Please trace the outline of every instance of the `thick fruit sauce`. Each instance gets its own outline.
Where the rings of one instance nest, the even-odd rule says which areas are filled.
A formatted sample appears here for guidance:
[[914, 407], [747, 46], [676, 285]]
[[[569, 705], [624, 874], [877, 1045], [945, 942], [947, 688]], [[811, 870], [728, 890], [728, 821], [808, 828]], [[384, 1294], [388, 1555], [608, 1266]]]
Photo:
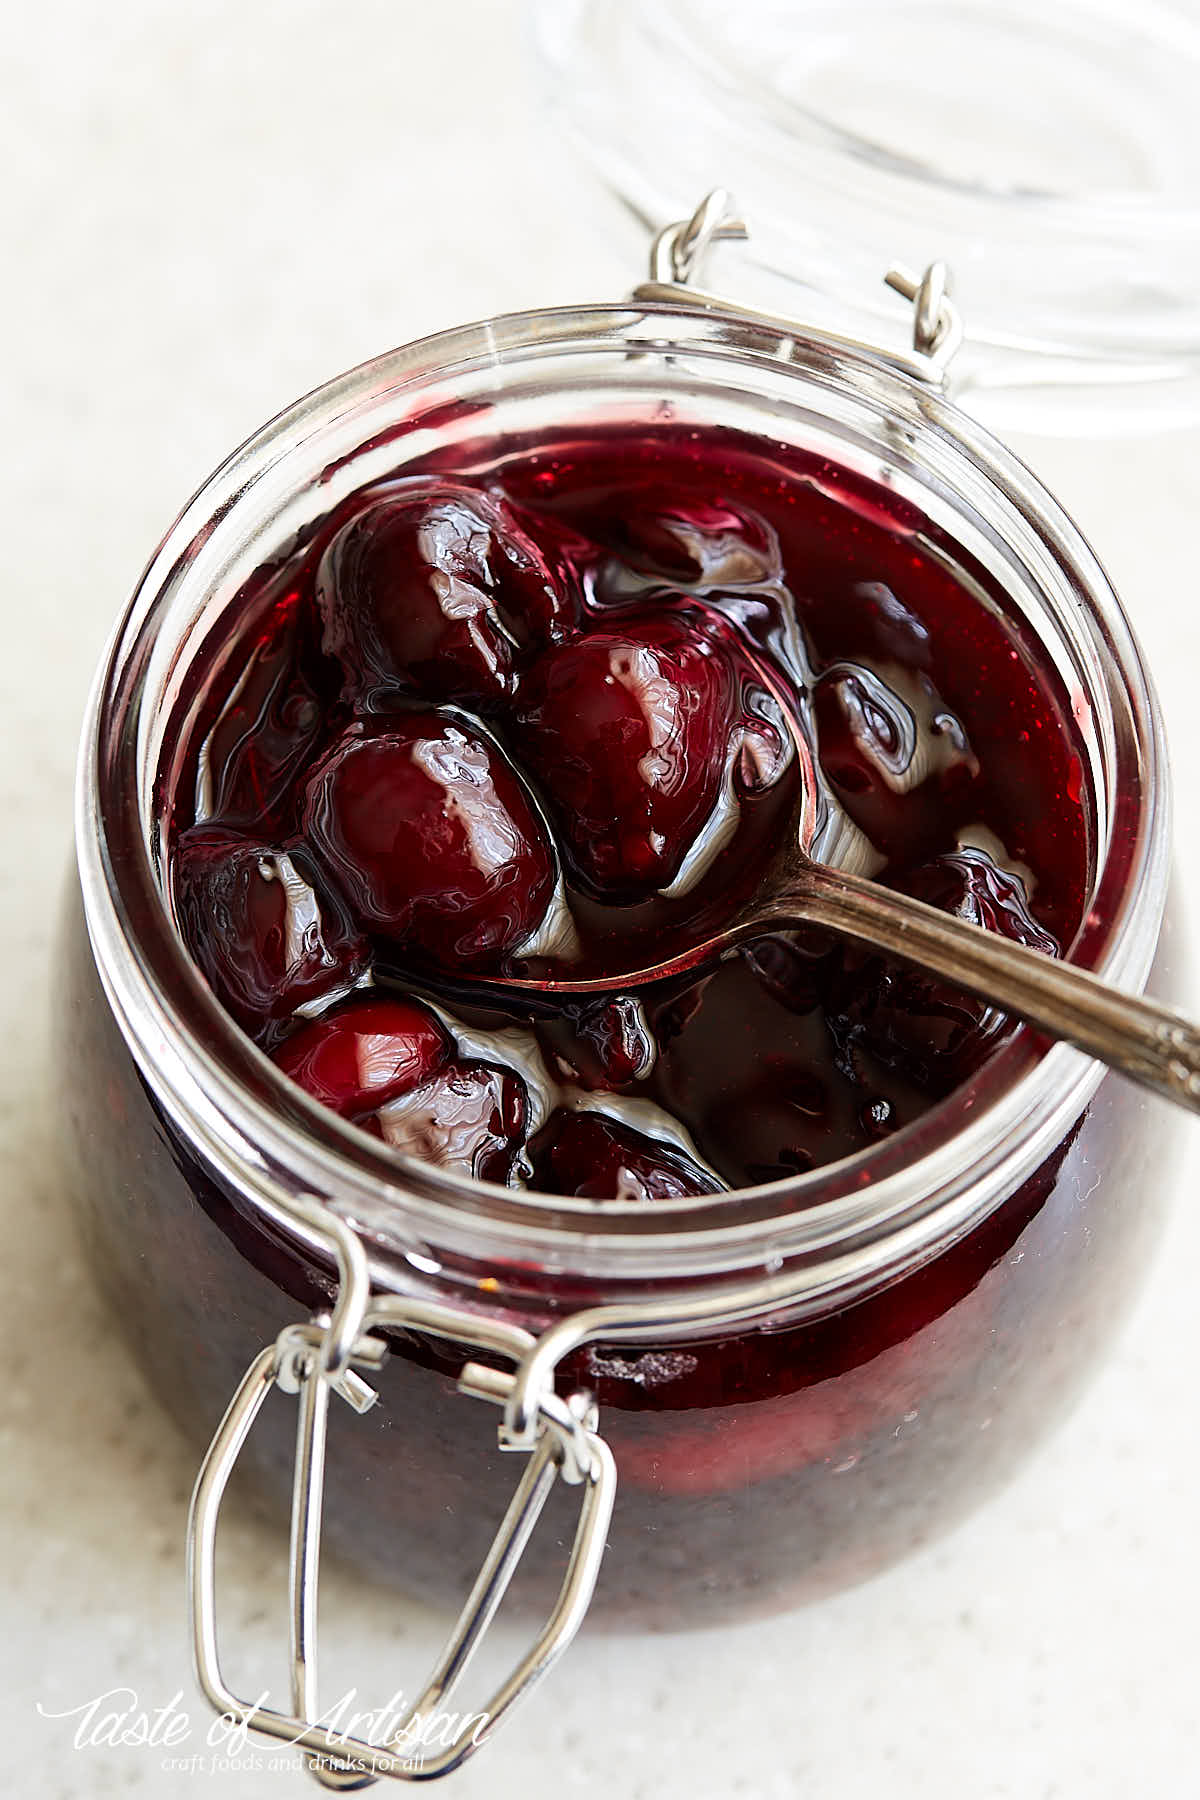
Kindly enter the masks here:
[[968, 1078], [1011, 1029], [1004, 1015], [932, 978], [811, 932], [771, 933], [717, 968], [642, 990], [579, 1000], [518, 996], [503, 1006], [475, 978], [507, 972], [620, 970], [720, 924], [753, 889], [794, 809], [806, 737], [820, 790], [817, 853], [1053, 956], [1078, 926], [1088, 865], [1087, 800], [1068, 694], [1000, 604], [950, 571], [931, 526], [893, 496], [821, 461], [735, 437], [666, 429], [543, 443], [375, 483], [332, 512], [302, 546], [255, 578], [190, 697], [172, 812], [171, 883], [177, 924], [198, 966], [227, 1010], [309, 1094], [401, 1150], [470, 1176], [553, 1194], [652, 1201], [784, 1179], [878, 1142]]

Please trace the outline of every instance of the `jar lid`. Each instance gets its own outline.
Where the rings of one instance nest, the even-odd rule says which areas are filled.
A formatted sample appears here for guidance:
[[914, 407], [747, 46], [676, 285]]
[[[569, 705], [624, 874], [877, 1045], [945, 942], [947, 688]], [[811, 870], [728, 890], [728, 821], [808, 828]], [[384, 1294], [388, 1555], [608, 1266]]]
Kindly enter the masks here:
[[1200, 134], [1193, 125], [1200, 74], [1200, 23], [1171, 0], [1058, 0], [803, 0], [539, 0], [537, 39], [557, 120], [635, 214], [653, 226], [690, 213], [696, 194], [719, 183], [736, 192], [751, 226], [751, 243], [739, 252], [738, 290], [750, 304], [884, 342], [904, 328], [881, 280], [890, 263], [949, 262], [968, 337], [956, 370], [957, 398], [993, 424], [1070, 432], [1169, 426], [1200, 415]]

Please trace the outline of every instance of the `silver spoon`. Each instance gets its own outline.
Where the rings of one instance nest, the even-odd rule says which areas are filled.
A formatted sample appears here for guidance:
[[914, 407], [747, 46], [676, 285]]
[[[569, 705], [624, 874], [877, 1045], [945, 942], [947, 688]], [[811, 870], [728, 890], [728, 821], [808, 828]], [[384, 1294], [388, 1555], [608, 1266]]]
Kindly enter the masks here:
[[774, 930], [811, 925], [856, 940], [938, 976], [1015, 1015], [1054, 1038], [1068, 1042], [1135, 1081], [1189, 1109], [1200, 1112], [1200, 1031], [1176, 1011], [1114, 989], [1090, 972], [1008, 940], [870, 880], [817, 862], [808, 854], [817, 827], [816, 784], [808, 746], [801, 733], [792, 734], [801, 759], [801, 796], [782, 842], [754, 893], [721, 930], [669, 958], [634, 969], [579, 979], [544, 977], [494, 977], [480, 985], [567, 996], [634, 988], [686, 973], [725, 958], [742, 943]]

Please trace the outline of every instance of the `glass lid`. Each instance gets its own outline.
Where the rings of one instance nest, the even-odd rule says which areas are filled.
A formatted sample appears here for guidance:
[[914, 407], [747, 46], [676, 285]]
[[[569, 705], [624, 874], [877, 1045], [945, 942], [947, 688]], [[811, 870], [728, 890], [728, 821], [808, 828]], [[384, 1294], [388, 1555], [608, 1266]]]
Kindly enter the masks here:
[[535, 33], [555, 119], [640, 221], [653, 226], [691, 214], [696, 196], [719, 183], [736, 193], [752, 231], [726, 282], [719, 258], [708, 282], [762, 307], [869, 338], [902, 341], [905, 315], [881, 283], [889, 264], [948, 261], [968, 338], [955, 372], [957, 398], [991, 423], [1038, 430], [1155, 429], [1200, 418], [1200, 132], [1192, 126], [1200, 80], [1200, 20], [1191, 6], [1114, 0], [870, 0], [573, 0], [537, 0]]

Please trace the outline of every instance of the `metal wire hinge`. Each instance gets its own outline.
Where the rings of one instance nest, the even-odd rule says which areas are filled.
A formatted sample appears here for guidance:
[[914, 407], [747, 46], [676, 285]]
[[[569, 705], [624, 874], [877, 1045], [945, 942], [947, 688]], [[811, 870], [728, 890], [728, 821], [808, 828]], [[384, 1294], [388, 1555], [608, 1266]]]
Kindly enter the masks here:
[[782, 316], [758, 311], [696, 286], [696, 278], [711, 247], [719, 241], [748, 239], [750, 233], [727, 189], [715, 188], [707, 194], [689, 220], [675, 222], [658, 233], [651, 248], [650, 279], [633, 290], [634, 300], [680, 302], [774, 326], [837, 348], [864, 351], [927, 384], [943, 387], [951, 360], [962, 344], [964, 333], [961, 318], [950, 297], [951, 277], [945, 262], [932, 262], [919, 276], [902, 265], [891, 266], [883, 278], [888, 286], [913, 303], [912, 352], [893, 351], [885, 346], [815, 328]]
[[[188, 1558], [194, 1657], [199, 1685], [214, 1709], [248, 1729], [304, 1750], [309, 1771], [327, 1788], [360, 1788], [382, 1778], [425, 1780], [451, 1772], [486, 1741], [502, 1717], [545, 1675], [579, 1630], [596, 1584], [617, 1481], [612, 1454], [597, 1432], [596, 1408], [587, 1394], [558, 1395], [545, 1377], [547, 1358], [525, 1371], [540, 1342], [524, 1330], [436, 1303], [395, 1295], [371, 1295], [364, 1249], [354, 1233], [326, 1210], [303, 1209], [336, 1246], [341, 1278], [333, 1312], [287, 1328], [251, 1362], [204, 1459], [193, 1494], [188, 1527]], [[397, 1327], [475, 1345], [512, 1361], [512, 1372], [469, 1362], [459, 1375], [459, 1390], [505, 1408], [498, 1436], [502, 1447], [527, 1452], [528, 1461], [480, 1572], [430, 1678], [417, 1698], [388, 1723], [386, 1742], [374, 1742], [336, 1730], [321, 1719], [317, 1678], [318, 1574], [329, 1396], [333, 1391], [362, 1414], [378, 1397], [354, 1365], [379, 1369], [388, 1354], [383, 1332]], [[274, 1388], [299, 1396], [289, 1567], [291, 1678], [290, 1713], [236, 1697], [224, 1680], [217, 1647], [215, 1552], [221, 1503], [239, 1455], [265, 1400]], [[580, 1505], [567, 1568], [550, 1614], [529, 1651], [487, 1701], [458, 1724], [451, 1741], [431, 1750], [422, 1735], [423, 1724], [443, 1712], [498, 1609], [553, 1487], [559, 1479], [580, 1489]]]

